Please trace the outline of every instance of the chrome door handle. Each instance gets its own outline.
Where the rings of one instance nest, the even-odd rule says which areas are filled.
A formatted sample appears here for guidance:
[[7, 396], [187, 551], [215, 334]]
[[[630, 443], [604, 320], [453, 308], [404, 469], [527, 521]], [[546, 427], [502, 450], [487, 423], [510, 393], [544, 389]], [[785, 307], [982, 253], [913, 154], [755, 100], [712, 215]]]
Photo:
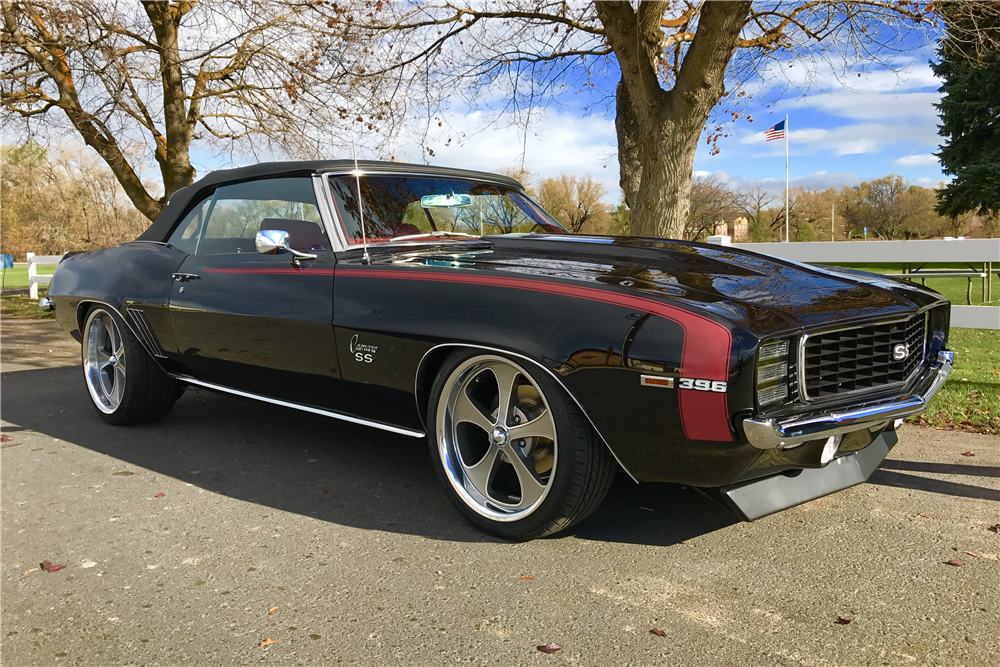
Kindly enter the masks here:
[[182, 273], [173, 273], [172, 276], [175, 281], [179, 283], [187, 282], [187, 281], [200, 279], [200, 276], [196, 274]]

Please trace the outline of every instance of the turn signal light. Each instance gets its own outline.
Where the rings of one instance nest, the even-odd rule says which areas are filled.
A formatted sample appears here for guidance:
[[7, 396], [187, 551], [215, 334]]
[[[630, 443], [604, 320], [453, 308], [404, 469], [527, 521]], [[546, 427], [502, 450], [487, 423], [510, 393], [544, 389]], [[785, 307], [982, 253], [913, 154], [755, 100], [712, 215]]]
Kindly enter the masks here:
[[789, 395], [788, 384], [788, 366], [789, 340], [764, 341], [760, 346], [757, 357], [756, 378], [756, 391], [758, 405], [762, 407], [787, 400]]

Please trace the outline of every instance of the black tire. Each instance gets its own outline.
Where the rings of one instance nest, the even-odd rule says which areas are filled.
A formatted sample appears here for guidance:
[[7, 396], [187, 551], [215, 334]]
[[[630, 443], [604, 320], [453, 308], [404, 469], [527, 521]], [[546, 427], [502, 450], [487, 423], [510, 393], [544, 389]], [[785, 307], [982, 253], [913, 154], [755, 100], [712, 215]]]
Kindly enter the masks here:
[[[81, 349], [85, 384], [96, 412], [107, 424], [124, 425], [153, 422], [167, 415], [183, 391], [183, 387], [167, 375], [147, 352], [117, 312], [107, 306], [96, 304], [89, 309], [84, 320]], [[88, 366], [88, 352], [90, 348], [92, 335], [101, 335], [94, 332], [93, 322], [99, 319], [106, 322], [103, 318], [111, 318], [121, 339], [119, 347], [125, 360], [124, 385], [116, 404], [105, 401], [107, 394], [102, 395], [102, 388], [92, 374], [94, 365]]]
[[[613, 456], [574, 401], [556, 381], [534, 364], [506, 355], [461, 349], [448, 357], [440, 369], [432, 386], [428, 403], [427, 436], [433, 464], [448, 497], [465, 518], [484, 531], [511, 540], [522, 541], [554, 534], [582, 521], [594, 511], [605, 498], [612, 483], [616, 466]], [[468, 391], [465, 385], [456, 390], [456, 380], [462, 381], [462, 369], [472, 368], [466, 373], [475, 374], [475, 364], [482, 360], [506, 360], [541, 394], [554, 422], [556, 437], [553, 441], [553, 461], [545, 495], [525, 516], [512, 519], [497, 520], [485, 515], [491, 500], [488, 493], [478, 502], [462, 489], [468, 488], [465, 481], [456, 481], [464, 469], [457, 450], [450, 450], [442, 437], [454, 437], [455, 431], [449, 431], [448, 405], [455, 391]], [[453, 462], [450, 472], [444, 461], [444, 450]]]

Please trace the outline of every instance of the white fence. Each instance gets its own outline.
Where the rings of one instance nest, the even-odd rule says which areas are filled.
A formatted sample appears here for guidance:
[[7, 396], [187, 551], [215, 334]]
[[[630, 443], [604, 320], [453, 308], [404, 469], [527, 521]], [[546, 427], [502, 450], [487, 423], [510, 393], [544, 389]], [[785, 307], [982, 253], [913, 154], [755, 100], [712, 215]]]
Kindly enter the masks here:
[[[934, 278], [933, 271], [921, 270], [923, 265], [934, 263], [965, 264], [976, 269], [966, 274], [983, 278], [983, 301], [992, 298], [991, 274], [1000, 273], [1000, 269], [993, 269], [993, 263], [1000, 263], [1000, 239], [928, 240], [848, 242], [770, 243], [750, 243], [730, 244], [727, 237], [710, 237], [709, 242], [727, 245], [741, 249], [800, 262], [836, 264], [898, 264], [904, 267], [904, 273], [916, 279]], [[951, 326], [960, 328], [1000, 329], [1000, 308], [990, 306], [952, 305]]]
[[54, 266], [59, 264], [64, 255], [53, 255], [49, 256], [39, 255], [32, 253], [26, 253], [28, 274], [29, 290], [31, 299], [38, 299], [38, 284], [48, 285], [51, 281], [52, 275], [38, 275], [37, 270], [37, 266], [42, 265]]

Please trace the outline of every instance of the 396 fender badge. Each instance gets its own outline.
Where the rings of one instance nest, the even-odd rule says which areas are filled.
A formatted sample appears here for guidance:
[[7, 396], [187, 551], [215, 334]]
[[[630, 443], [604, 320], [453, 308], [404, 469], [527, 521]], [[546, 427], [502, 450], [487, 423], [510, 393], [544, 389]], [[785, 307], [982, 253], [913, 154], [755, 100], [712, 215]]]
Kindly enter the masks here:
[[674, 389], [672, 388], [723, 393], [727, 391], [727, 382], [723, 381], [714, 381], [702, 379], [666, 377], [660, 376], [642, 375], [640, 379], [641, 385]]

